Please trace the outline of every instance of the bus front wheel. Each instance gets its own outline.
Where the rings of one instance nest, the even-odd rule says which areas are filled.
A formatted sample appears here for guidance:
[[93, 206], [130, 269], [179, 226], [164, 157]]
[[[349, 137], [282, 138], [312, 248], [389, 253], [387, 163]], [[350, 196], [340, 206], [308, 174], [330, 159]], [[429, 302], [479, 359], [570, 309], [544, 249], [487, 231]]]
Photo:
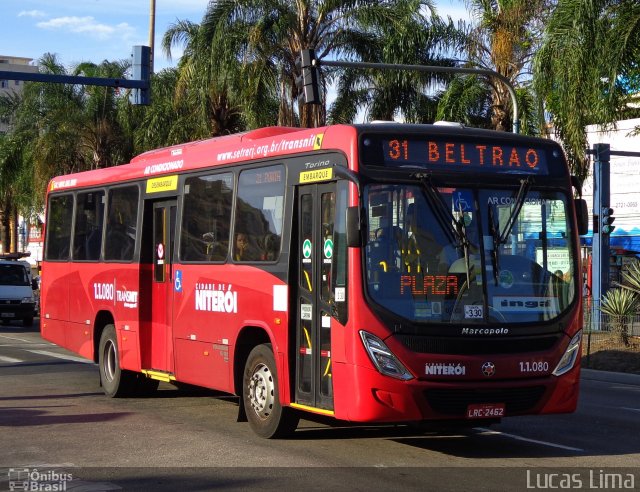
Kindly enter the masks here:
[[115, 328], [113, 324], [106, 325], [101, 335], [99, 349], [99, 368], [101, 385], [105, 394], [110, 397], [122, 397], [129, 393], [132, 387], [134, 374], [120, 368], [119, 353]]
[[279, 400], [279, 384], [277, 379], [276, 366], [271, 344], [263, 344], [255, 347], [250, 353], [245, 366], [243, 381], [243, 401], [248, 421], [253, 431], [260, 436], [266, 438], [275, 438], [284, 437], [290, 434], [296, 429], [299, 419], [298, 413], [289, 408], [282, 407]]

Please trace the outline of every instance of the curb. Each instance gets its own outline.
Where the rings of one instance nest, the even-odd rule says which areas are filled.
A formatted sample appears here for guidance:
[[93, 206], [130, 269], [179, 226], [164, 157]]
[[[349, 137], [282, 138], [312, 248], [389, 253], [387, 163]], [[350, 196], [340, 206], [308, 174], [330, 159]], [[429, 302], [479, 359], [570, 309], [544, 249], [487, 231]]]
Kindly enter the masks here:
[[592, 380], [615, 383], [631, 385], [640, 386], [640, 375], [636, 374], [613, 372], [581, 368], [581, 379]]

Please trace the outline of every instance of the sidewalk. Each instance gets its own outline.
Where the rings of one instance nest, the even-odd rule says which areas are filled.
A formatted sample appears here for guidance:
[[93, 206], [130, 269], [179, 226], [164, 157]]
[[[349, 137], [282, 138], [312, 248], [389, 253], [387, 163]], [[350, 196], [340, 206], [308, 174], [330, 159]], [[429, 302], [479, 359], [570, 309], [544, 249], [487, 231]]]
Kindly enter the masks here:
[[640, 375], [636, 374], [613, 372], [581, 368], [581, 379], [602, 381], [607, 382], [631, 385], [640, 386]]

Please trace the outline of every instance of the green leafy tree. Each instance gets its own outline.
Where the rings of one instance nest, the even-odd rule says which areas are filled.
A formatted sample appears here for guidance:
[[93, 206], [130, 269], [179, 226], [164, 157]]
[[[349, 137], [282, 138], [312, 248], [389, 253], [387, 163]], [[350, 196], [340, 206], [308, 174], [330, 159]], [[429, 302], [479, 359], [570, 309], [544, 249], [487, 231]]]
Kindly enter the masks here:
[[[238, 132], [246, 129], [246, 119], [250, 120], [261, 110], [266, 108], [258, 103], [247, 112], [243, 112], [241, 92], [237, 89], [241, 86], [242, 68], [239, 62], [227, 65], [224, 70], [217, 70], [212, 63], [213, 47], [210, 43], [209, 33], [200, 25], [183, 19], [171, 25], [163, 37], [163, 50], [171, 58], [171, 48], [177, 45], [184, 49], [177, 71], [167, 71], [154, 79], [153, 85], [160, 85], [153, 93], [151, 114], [158, 110], [162, 113], [172, 106], [176, 116], [170, 126], [171, 140], [180, 138], [184, 141]], [[159, 104], [155, 104], [155, 97], [159, 98]]]
[[[466, 67], [495, 71], [507, 79], [516, 90], [516, 98], [520, 109], [521, 131], [528, 134], [538, 133], [542, 124], [540, 106], [531, 85], [531, 62], [542, 36], [542, 28], [549, 11], [549, 0], [468, 0], [467, 4], [472, 12], [474, 23], [465, 27], [466, 35], [464, 54]], [[512, 99], [505, 85], [496, 77], [463, 76], [444, 92], [438, 111], [438, 118], [461, 121], [474, 125], [505, 131], [512, 129]]]
[[[212, 73], [239, 74], [239, 78], [232, 77], [235, 88], [238, 80], [245, 89], [240, 89], [243, 110], [248, 112], [253, 104], [260, 104], [260, 97], [278, 101], [277, 124], [310, 127], [326, 124], [326, 104], [314, 105], [303, 105], [298, 102], [298, 91], [295, 81], [300, 74], [295, 62], [302, 49], [314, 49], [319, 61], [329, 57], [343, 57], [370, 61], [376, 59], [376, 33], [373, 27], [389, 21], [390, 12], [413, 8], [416, 12], [423, 6], [430, 6], [427, 1], [390, 0], [379, 2], [363, 2], [355, 0], [322, 0], [313, 2], [308, 0], [218, 0], [210, 3], [201, 25], [206, 41], [204, 45], [209, 47]], [[336, 71], [323, 70], [320, 82], [325, 103], [328, 85]], [[420, 46], [406, 45], [405, 50], [421, 50]]]
[[574, 173], [583, 181], [588, 175], [589, 163], [585, 151], [587, 147], [586, 126], [590, 124], [608, 125], [629, 116], [630, 109], [628, 105], [640, 89], [638, 71], [640, 64], [640, 4], [635, 0], [559, 0], [546, 26], [543, 43], [535, 58], [535, 82], [538, 93], [543, 97], [555, 130], [563, 142]]
[[[82, 96], [82, 104], [80, 110], [80, 125], [79, 143], [83, 152], [90, 163], [90, 169], [109, 167], [128, 161], [131, 157], [133, 136], [124, 132], [118, 117], [119, 106], [118, 101], [124, 98], [124, 92], [112, 87], [90, 86], [84, 86], [80, 89]], [[130, 65], [128, 61], [105, 61], [97, 65], [93, 63], [85, 62], [76, 66], [71, 74], [99, 78], [123, 78]]]
[[[10, 124], [10, 130], [0, 143], [0, 163], [2, 174], [0, 186], [0, 204], [7, 229], [7, 220], [14, 220], [18, 212], [28, 217], [42, 210], [47, 183], [53, 176], [115, 165], [130, 160], [133, 150], [133, 133], [129, 131], [134, 125], [122, 125], [123, 117], [119, 109], [126, 98], [124, 92], [111, 88], [76, 85], [32, 82], [26, 83], [21, 94], [5, 96], [0, 99], [0, 116]], [[40, 73], [63, 75], [73, 74], [100, 77], [122, 78], [129, 65], [125, 62], [111, 62], [105, 61], [100, 64], [82, 63], [70, 72], [52, 54], [45, 54], [38, 63]], [[3, 237], [10, 237], [15, 225], [11, 225]]]
[[[450, 22], [446, 22], [437, 16], [432, 2], [410, 0], [388, 3], [382, 3], [361, 19], [361, 27], [368, 36], [368, 42], [354, 51], [365, 61], [381, 63], [439, 66], [452, 67], [455, 63], [447, 54], [463, 42], [462, 33]], [[361, 108], [365, 109], [365, 118], [377, 120], [391, 120], [401, 116], [406, 122], [434, 122], [437, 108], [437, 99], [429, 95], [443, 82], [452, 78], [441, 73], [411, 71], [346, 69], [334, 72], [339, 79], [337, 86], [337, 97], [330, 111], [330, 122], [352, 122]]]
[[18, 210], [29, 210], [31, 203], [31, 191], [30, 187], [31, 181], [29, 161], [27, 158], [25, 142], [21, 135], [6, 135], [0, 134], [0, 208], [2, 219], [0, 224], [3, 239], [2, 250], [5, 252], [17, 250], [17, 245]]

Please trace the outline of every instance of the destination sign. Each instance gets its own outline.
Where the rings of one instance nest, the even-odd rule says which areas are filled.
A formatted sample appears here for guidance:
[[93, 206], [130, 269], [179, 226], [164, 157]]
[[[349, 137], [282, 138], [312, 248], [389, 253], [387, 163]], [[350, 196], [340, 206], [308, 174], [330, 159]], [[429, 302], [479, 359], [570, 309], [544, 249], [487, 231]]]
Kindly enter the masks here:
[[466, 171], [481, 172], [508, 172], [516, 174], [541, 175], [548, 175], [548, 169], [545, 149], [509, 143], [453, 141], [427, 138], [394, 138], [382, 140], [382, 154], [384, 165], [388, 167], [419, 167], [432, 170], [462, 172]]

